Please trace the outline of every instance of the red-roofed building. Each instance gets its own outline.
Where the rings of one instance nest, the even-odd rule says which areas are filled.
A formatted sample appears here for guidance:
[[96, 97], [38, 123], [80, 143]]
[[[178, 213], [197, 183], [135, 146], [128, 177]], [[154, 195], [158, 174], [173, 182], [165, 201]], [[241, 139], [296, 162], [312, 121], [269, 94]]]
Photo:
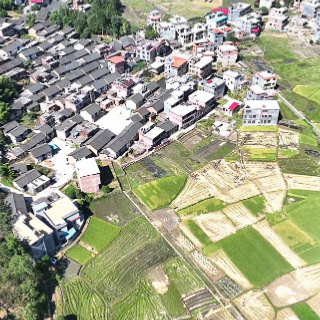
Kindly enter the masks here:
[[217, 46], [222, 45], [224, 36], [224, 32], [219, 29], [215, 28], [211, 28], [213, 29], [208, 29], [208, 37], [209, 41], [213, 43]]
[[49, 4], [49, 0], [30, 0], [30, 3], [45, 4]]
[[107, 59], [108, 63], [108, 68], [111, 74], [112, 73], [116, 73], [114, 72], [122, 73], [124, 72], [125, 62], [124, 58], [120, 56], [114, 56]]
[[155, 29], [157, 24], [160, 22], [161, 22], [161, 18], [162, 14], [157, 10], [151, 10], [147, 15], [147, 26], [150, 25]]
[[174, 56], [170, 57], [165, 60], [165, 73], [166, 77], [170, 77], [183, 75], [183, 74], [187, 73], [188, 69], [188, 59], [180, 57]]
[[224, 13], [222, 14], [228, 16], [228, 8], [215, 8], [210, 11], [213, 13], [220, 12]]
[[232, 100], [228, 100], [226, 104], [221, 107], [223, 112], [229, 117], [232, 117], [235, 112], [239, 109], [240, 105], [239, 101], [238, 101], [231, 99]]

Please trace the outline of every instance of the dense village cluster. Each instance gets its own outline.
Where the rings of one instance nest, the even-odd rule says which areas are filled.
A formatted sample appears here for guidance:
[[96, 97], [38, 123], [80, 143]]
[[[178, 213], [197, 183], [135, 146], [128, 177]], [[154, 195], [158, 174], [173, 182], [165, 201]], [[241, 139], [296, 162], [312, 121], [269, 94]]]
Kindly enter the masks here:
[[[251, 126], [276, 126], [280, 116], [280, 106], [275, 98], [278, 76], [271, 69], [256, 70], [250, 78], [244, 73], [248, 67], [241, 59], [237, 41], [243, 39], [256, 39], [264, 29], [301, 34], [308, 30], [308, 41], [320, 42], [320, 0], [294, 0], [293, 7], [300, 11], [304, 19], [290, 19], [284, 1], [262, 0], [254, 7], [246, 3], [235, 3], [226, 8], [213, 9], [201, 22], [191, 23], [183, 17], [176, 15], [164, 19], [165, 13], [156, 8], [148, 13], [146, 19], [147, 28], [152, 28], [155, 33], [155, 37], [146, 37], [146, 30], [140, 29], [135, 34], [123, 36], [110, 42], [103, 37], [80, 38], [74, 27], [61, 28], [50, 21], [50, 14], [45, 1], [29, 0], [43, 6], [37, 13], [34, 24], [27, 27], [23, 16], [17, 19], [0, 18], [0, 76], [17, 82], [21, 88], [17, 97], [11, 101], [5, 123], [0, 127], [6, 140], [6, 147], [0, 153], [3, 174], [0, 186], [8, 191], [3, 203], [11, 209], [11, 222], [15, 236], [28, 243], [34, 259], [38, 260], [45, 255], [53, 256], [62, 248], [72, 243], [79, 234], [85, 221], [83, 202], [68, 198], [61, 190], [72, 179], [76, 179], [82, 196], [100, 193], [102, 184], [101, 161], [113, 162], [126, 157], [130, 163], [136, 162], [164, 147], [199, 121], [217, 115], [225, 120], [211, 124], [209, 130], [227, 139], [233, 130], [228, 130], [240, 119], [240, 125]], [[75, 0], [71, 9], [86, 12], [90, 10], [91, 5]], [[265, 20], [265, 11], [266, 7], [269, 14]], [[307, 23], [311, 28], [302, 29]]]

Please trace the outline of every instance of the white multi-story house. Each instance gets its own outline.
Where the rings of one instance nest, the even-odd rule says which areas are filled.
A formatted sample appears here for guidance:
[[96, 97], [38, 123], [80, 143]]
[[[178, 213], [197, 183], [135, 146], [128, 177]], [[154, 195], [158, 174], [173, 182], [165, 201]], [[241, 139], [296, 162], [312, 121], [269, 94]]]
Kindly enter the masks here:
[[263, 89], [267, 90], [268, 89], [273, 89], [276, 87], [277, 83], [277, 75], [272, 72], [268, 70], [266, 71], [256, 72], [253, 76], [252, 81], [252, 85], [258, 85]]
[[232, 92], [235, 90], [241, 89], [242, 87], [244, 77], [243, 74], [238, 71], [236, 71], [228, 70], [224, 72], [223, 77], [223, 78], [225, 81], [227, 88]]
[[230, 42], [226, 42], [217, 47], [217, 61], [222, 63], [223, 66], [228, 66], [235, 65], [237, 60], [238, 54], [238, 48]]
[[246, 100], [243, 110], [243, 125], [277, 125], [279, 116], [280, 108], [278, 102], [274, 100]]

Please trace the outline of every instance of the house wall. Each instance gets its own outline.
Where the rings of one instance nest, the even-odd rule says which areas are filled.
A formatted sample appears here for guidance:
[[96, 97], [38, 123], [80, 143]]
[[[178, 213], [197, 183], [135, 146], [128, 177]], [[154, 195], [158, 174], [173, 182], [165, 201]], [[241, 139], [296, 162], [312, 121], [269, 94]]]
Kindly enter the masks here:
[[277, 109], [261, 109], [263, 108], [255, 109], [248, 109], [244, 108], [243, 111], [243, 125], [277, 125], [278, 120], [279, 116], [279, 110]]

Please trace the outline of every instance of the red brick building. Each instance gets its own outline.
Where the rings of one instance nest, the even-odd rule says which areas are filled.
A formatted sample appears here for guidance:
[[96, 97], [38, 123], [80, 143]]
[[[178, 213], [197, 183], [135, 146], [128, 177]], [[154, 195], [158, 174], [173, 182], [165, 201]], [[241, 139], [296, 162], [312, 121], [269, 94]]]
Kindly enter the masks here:
[[83, 192], [90, 193], [95, 193], [99, 191], [101, 182], [100, 177], [100, 171], [98, 166], [94, 158], [89, 158], [87, 159], [83, 159], [79, 161], [75, 164], [77, 175], [81, 191]]

